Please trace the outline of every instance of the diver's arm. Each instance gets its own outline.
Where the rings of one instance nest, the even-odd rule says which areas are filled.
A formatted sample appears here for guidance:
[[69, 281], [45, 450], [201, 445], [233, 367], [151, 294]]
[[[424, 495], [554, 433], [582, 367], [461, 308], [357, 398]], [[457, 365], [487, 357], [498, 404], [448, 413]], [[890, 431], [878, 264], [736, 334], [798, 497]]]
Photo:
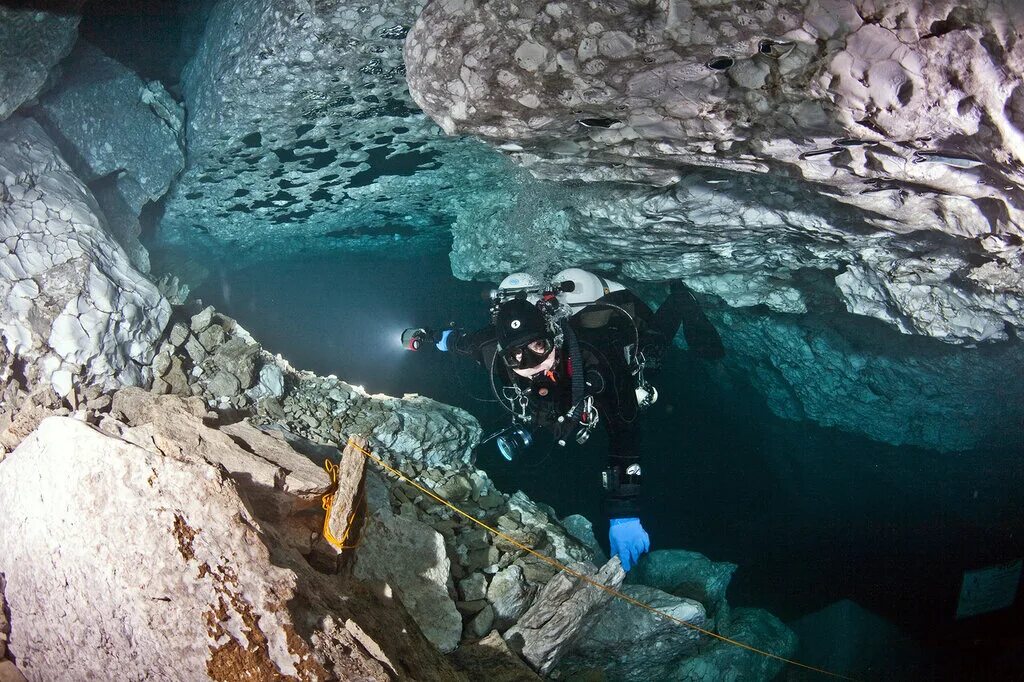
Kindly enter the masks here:
[[482, 365], [488, 365], [497, 345], [496, 331], [493, 325], [489, 325], [476, 331], [467, 332], [458, 328], [447, 330], [451, 332], [445, 340], [445, 350], [453, 352], [458, 355], [470, 358]]
[[607, 518], [639, 517], [640, 513], [641, 476], [640, 471], [640, 431], [635, 421], [628, 423], [624, 420], [622, 414], [607, 406], [605, 412], [600, 414], [609, 438], [609, 450], [607, 464], [602, 481], [604, 489], [603, 507]]

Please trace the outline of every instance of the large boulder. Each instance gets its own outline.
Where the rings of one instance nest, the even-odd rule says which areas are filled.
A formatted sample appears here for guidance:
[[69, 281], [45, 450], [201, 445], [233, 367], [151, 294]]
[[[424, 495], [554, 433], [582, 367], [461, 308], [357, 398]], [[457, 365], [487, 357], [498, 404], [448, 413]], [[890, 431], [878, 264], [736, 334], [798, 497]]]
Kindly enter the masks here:
[[131, 266], [125, 252], [103, 228], [99, 210], [91, 194], [64, 161], [56, 146], [35, 121], [15, 118], [0, 125], [0, 237], [5, 245], [0, 250], [0, 331], [8, 349], [38, 367], [43, 376], [62, 396], [70, 393], [75, 377], [109, 388], [125, 385], [142, 385], [151, 381], [154, 346], [170, 317], [170, 305], [153, 284]]
[[454, 590], [451, 575], [451, 563], [446, 554], [444, 538], [426, 523], [392, 513], [389, 506], [387, 489], [375, 474], [367, 479], [367, 500], [374, 511], [369, 516], [356, 554], [355, 575], [361, 579], [378, 581], [388, 584], [406, 606], [424, 634], [441, 652], [449, 653], [458, 646], [463, 627], [462, 619], [451, 596]]
[[[407, 37], [405, 54], [411, 93], [418, 104], [450, 134], [473, 134], [504, 150], [533, 174], [568, 185], [542, 223], [547, 247], [561, 263], [622, 262], [624, 272], [639, 279], [691, 278], [696, 288], [796, 310], [803, 304], [792, 288], [801, 267], [847, 271], [836, 283], [849, 310], [885, 320], [908, 332], [955, 342], [1008, 338], [1010, 328], [1024, 328], [1024, 283], [1020, 278], [1024, 208], [1020, 195], [1024, 154], [1024, 43], [1014, 33], [1024, 20], [1020, 2], [909, 1], [880, 7], [868, 0], [836, 4], [822, 0], [776, 0], [745, 11], [739, 22], [735, 5], [684, 0], [668, 3], [542, 3], [524, 12], [520, 2], [430, 2]], [[502, 247], [479, 256], [455, 245], [462, 272], [494, 272]], [[482, 224], [474, 243], [502, 243], [502, 220]], [[507, 249], [513, 269], [523, 266], [529, 249]], [[503, 241], [529, 242], [533, 232]], [[568, 184], [594, 183], [592, 191]]]
[[136, 266], [148, 271], [148, 257], [138, 238], [140, 231], [138, 217], [144, 205], [163, 196], [176, 176], [184, 167], [184, 111], [157, 81], [146, 83], [136, 74], [88, 43], [80, 42], [66, 64], [65, 77], [40, 102], [34, 113], [60, 145], [79, 177], [93, 185], [111, 232], [131, 255]]
[[43, 91], [54, 67], [70, 53], [77, 37], [77, 29], [81, 17], [75, 11], [85, 0], [73, 0], [65, 4], [70, 11], [60, 12], [50, 12], [30, 6], [18, 7], [0, 6], [0, 121], [5, 119], [23, 104], [31, 101]]
[[709, 617], [723, 622], [728, 619], [728, 604], [726, 600], [726, 592], [737, 565], [727, 562], [714, 562], [699, 553], [678, 549], [654, 550], [643, 556], [635, 567], [627, 576], [626, 583], [633, 585], [644, 585], [676, 596], [693, 600], [701, 604]]
[[789, 625], [799, 638], [800, 646], [798, 656], [801, 661], [843, 675], [860, 678], [872, 677], [878, 679], [921, 679], [928, 676], [924, 652], [909, 636], [894, 624], [848, 600], [841, 600], [815, 612], [802, 617]]
[[767, 681], [775, 679], [785, 664], [778, 657], [791, 658], [795, 653], [798, 641], [796, 635], [779, 620], [769, 613], [760, 609], [735, 608], [729, 621], [718, 628], [718, 633], [744, 645], [772, 654], [774, 658], [729, 642], [719, 641], [696, 655], [680, 661], [664, 679], [678, 679], [696, 682], [715, 682], [720, 680]]
[[674, 596], [651, 587], [640, 585], [625, 585], [621, 592], [631, 599], [649, 606], [678, 620], [670, 619], [622, 599], [613, 599], [563, 664], [569, 669], [598, 668], [610, 679], [639, 682], [658, 679], [674, 679], [670, 672], [680, 660], [694, 653], [703, 642], [699, 629], [706, 628], [707, 620], [703, 605], [695, 601]]
[[[399, 604], [335, 576], [315, 572], [299, 552], [281, 541], [277, 527], [253, 514], [259, 502], [243, 495], [226, 470], [180, 442], [178, 451], [164, 455], [158, 448], [144, 449], [70, 418], [49, 418], [0, 465], [0, 561], [12, 623], [9, 647], [27, 676], [34, 679], [153, 678], [232, 680], [241, 678], [318, 680], [328, 678], [387, 680], [396, 678], [457, 679], [457, 675], [420, 634]], [[234, 459], [244, 458], [246, 450], [238, 445]]]

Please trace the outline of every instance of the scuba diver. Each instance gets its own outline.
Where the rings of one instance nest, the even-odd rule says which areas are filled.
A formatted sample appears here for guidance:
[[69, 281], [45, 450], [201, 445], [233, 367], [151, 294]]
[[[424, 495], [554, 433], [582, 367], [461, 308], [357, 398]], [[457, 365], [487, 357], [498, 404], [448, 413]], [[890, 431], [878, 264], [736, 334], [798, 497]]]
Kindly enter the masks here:
[[453, 325], [442, 330], [407, 328], [401, 338], [406, 349], [417, 350], [428, 343], [440, 351], [470, 357], [489, 371], [493, 394], [512, 417], [512, 424], [481, 441], [495, 440], [502, 455], [510, 461], [532, 443], [536, 429], [551, 429], [556, 443], [564, 446], [571, 438], [583, 445], [599, 423], [604, 425], [609, 441], [607, 467], [602, 471], [603, 509], [609, 521], [609, 547], [627, 572], [650, 547], [650, 538], [640, 522], [640, 414], [659, 397], [644, 373], [656, 368], [682, 323], [689, 348], [705, 359], [718, 359], [725, 353], [720, 338], [685, 283], [671, 282], [669, 295], [656, 312], [620, 284], [576, 267], [559, 272], [547, 286], [525, 272], [507, 276], [491, 295], [491, 325], [470, 333]]

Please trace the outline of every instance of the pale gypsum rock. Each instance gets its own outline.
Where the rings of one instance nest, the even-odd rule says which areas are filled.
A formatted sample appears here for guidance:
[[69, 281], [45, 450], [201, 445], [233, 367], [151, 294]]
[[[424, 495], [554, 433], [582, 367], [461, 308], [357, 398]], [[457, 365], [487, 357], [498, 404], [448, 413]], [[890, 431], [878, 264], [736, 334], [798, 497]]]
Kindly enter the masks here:
[[354, 575], [361, 580], [376, 580], [390, 585], [426, 637], [442, 652], [449, 652], [457, 648], [462, 632], [462, 619], [449, 592], [451, 580], [450, 564], [442, 536], [425, 523], [393, 514], [387, 502], [387, 492], [383, 482], [376, 476], [368, 476], [367, 481], [368, 518], [362, 532], [362, 539], [355, 553]]
[[[327, 675], [321, 661], [341, 677], [386, 680], [416, 673], [416, 678], [449, 679], [454, 674], [396, 610], [310, 568], [298, 554], [278, 544], [272, 527], [260, 525], [222, 470], [185, 453], [175, 458], [164, 457], [102, 434], [75, 420], [51, 417], [0, 466], [0, 519], [6, 532], [0, 534], [0, 573], [5, 574], [12, 621], [10, 651], [31, 679], [157, 679], [172, 671], [176, 678], [290, 677], [300, 680], [319, 680]], [[132, 514], [132, 523], [124, 524], [124, 513]], [[44, 565], [31, 558], [49, 556]]]
[[0, 235], [7, 245], [0, 250], [0, 325], [9, 350], [38, 365], [55, 390], [65, 395], [70, 392], [73, 377], [83, 375], [86, 381], [108, 388], [149, 383], [155, 347], [170, 314], [170, 307], [151, 282], [131, 267], [125, 253], [102, 229], [94, 199], [61, 158], [55, 146], [35, 122], [15, 118], [0, 125], [0, 192], [6, 199], [0, 205]]
[[[1024, 182], [1024, 93], [1018, 85], [1024, 68], [1024, 44], [1012, 35], [1024, 21], [1024, 5], [1011, 1], [910, 0], [880, 8], [869, 0], [853, 0], [840, 6], [819, 0], [775, 0], [747, 13], [739, 24], [732, 5], [683, 1], [657, 5], [563, 3], [522, 17], [512, 0], [483, 3], [429, 3], [408, 36], [405, 53], [410, 89], [416, 102], [450, 134], [473, 134], [500, 148], [540, 179], [597, 184], [595, 196], [555, 201], [541, 223], [555, 264], [620, 263], [636, 279], [697, 278], [736, 304], [762, 303], [794, 312], [804, 305], [791, 283], [800, 267], [831, 269], [859, 263], [866, 248], [879, 250], [865, 265], [888, 283], [870, 290], [901, 289], [903, 274], [871, 265], [910, 259], [927, 262], [929, 253], [951, 241], [972, 260], [944, 278], [939, 269], [918, 264], [932, 280], [922, 289], [873, 297], [873, 305], [863, 305], [863, 291], [850, 291], [849, 307], [891, 321], [906, 318], [900, 328], [954, 342], [1007, 337], [1001, 326], [1024, 327], [1024, 286], [1014, 274], [1024, 265], [1024, 210], [1018, 189]], [[472, 245], [461, 245], [458, 224], [452, 258], [459, 273], [505, 272], [522, 267], [522, 249], [500, 247], [474, 259]], [[697, 184], [711, 197], [724, 195], [745, 209], [698, 222], [699, 229], [689, 229], [687, 210], [698, 205], [675, 191]], [[616, 208], [600, 195], [617, 190], [646, 206], [623, 227]], [[493, 221], [468, 239], [481, 243], [501, 241], [502, 221]], [[846, 204], [853, 220], [834, 221], [818, 205]], [[657, 255], [646, 261], [635, 254], [640, 241]], [[514, 229], [505, 241], [531, 240]], [[913, 235], [918, 243], [907, 248], [898, 237]], [[623, 187], [622, 183], [647, 184], [649, 189]]]
[[126, 388], [115, 393], [110, 414], [125, 420], [132, 427], [123, 431], [121, 438], [154, 452], [177, 459], [198, 458], [223, 468], [236, 482], [245, 495], [258, 503], [259, 513], [269, 520], [277, 522], [295, 511], [296, 507], [311, 503], [317, 504], [330, 483], [327, 473], [319, 464], [296, 452], [279, 433], [262, 431], [244, 421], [214, 429], [204, 425], [205, 408], [198, 398], [185, 399], [175, 396], [159, 396], [134, 388]]
[[651, 551], [627, 574], [626, 583], [633, 585], [645, 585], [676, 596], [694, 600], [702, 604], [709, 617], [718, 619], [727, 616], [726, 592], [737, 565], [727, 562], [713, 562], [700, 553], [677, 549]]
[[51, 13], [31, 7], [17, 8], [0, 6], [0, 121], [4, 120], [21, 105], [36, 98], [43, 89], [54, 66], [70, 53], [77, 37], [77, 28], [81, 17], [74, 10], [84, 2], [80, 1], [67, 3], [69, 11]]
[[685, 625], [621, 599], [613, 599], [564, 662], [566, 668], [573, 669], [592, 667], [600, 668], [611, 679], [638, 682], [660, 679], [674, 679], [669, 672], [672, 665], [694, 653], [703, 640], [698, 628], [705, 628], [707, 620], [703, 606], [695, 601], [674, 596], [644, 585], [627, 585], [622, 587], [622, 592], [633, 599], [648, 605], [693, 627]]
[[[505, 633], [504, 638], [512, 650], [520, 654], [536, 670], [542, 674], [548, 673], [593, 623], [597, 615], [612, 597], [609, 593], [581, 579], [562, 572], [553, 578], [541, 591], [533, 604], [512, 628]], [[598, 571], [592, 564], [578, 563], [569, 568], [590, 577], [597, 583], [614, 589], [619, 589], [625, 574], [617, 558], [613, 558]]]

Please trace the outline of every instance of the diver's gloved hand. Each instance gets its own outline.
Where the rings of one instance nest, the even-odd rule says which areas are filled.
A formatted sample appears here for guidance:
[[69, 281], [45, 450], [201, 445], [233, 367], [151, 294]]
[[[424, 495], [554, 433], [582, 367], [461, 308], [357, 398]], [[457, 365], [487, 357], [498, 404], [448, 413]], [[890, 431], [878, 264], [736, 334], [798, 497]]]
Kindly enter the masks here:
[[649, 535], [643, 528], [638, 518], [632, 517], [610, 519], [609, 538], [611, 553], [618, 556], [624, 570], [628, 572], [636, 563], [641, 555], [649, 551], [650, 547]]
[[[440, 339], [435, 343], [435, 347], [442, 352], [447, 352], [449, 349], [449, 339], [455, 331], [454, 329], [446, 329], [440, 332]], [[454, 337], [450, 340], [454, 343]]]

